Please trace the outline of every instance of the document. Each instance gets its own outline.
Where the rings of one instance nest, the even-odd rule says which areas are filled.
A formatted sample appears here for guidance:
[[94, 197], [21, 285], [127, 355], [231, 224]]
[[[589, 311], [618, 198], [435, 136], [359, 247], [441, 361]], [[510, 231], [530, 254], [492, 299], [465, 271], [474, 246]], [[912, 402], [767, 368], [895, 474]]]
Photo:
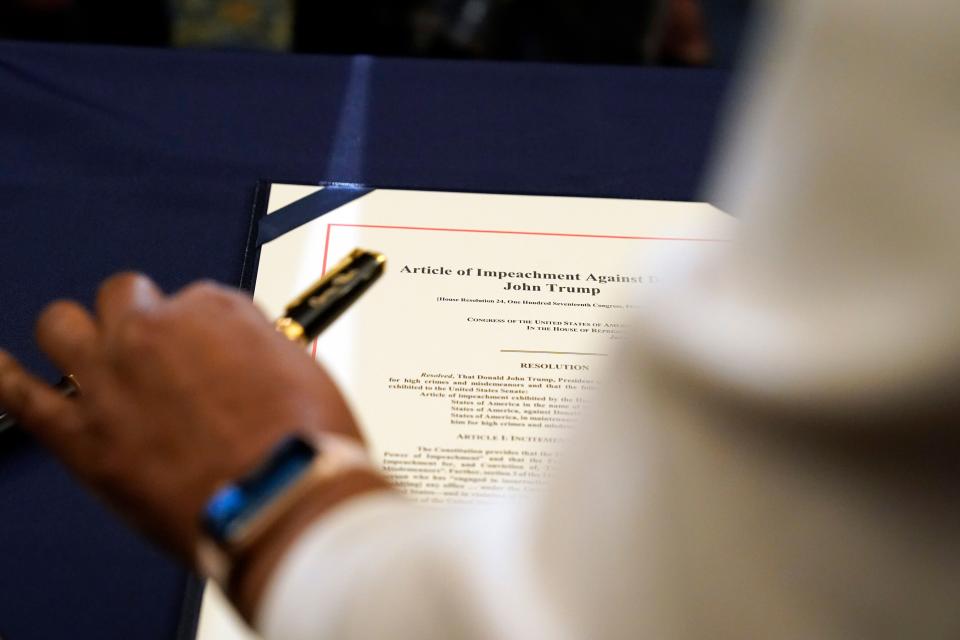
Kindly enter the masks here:
[[[390, 190], [375, 190], [263, 246], [253, 295], [271, 317], [280, 315], [285, 305], [326, 269], [357, 246], [382, 252], [387, 258], [386, 274], [310, 348], [344, 391], [369, 442], [374, 460], [411, 498], [429, 505], [494, 500], [540, 481], [555, 449], [577, 422], [583, 400], [623, 338], [631, 307], [663, 279], [658, 271], [677, 251], [690, 255], [707, 250], [725, 235], [730, 219], [708, 204]], [[313, 187], [273, 185], [267, 211], [273, 211], [317, 190]]]
[[[356, 246], [377, 251], [387, 256], [386, 274], [310, 347], [311, 354], [330, 372], [347, 398], [368, 441], [373, 459], [411, 499], [430, 505], [483, 502], [500, 499], [537, 486], [548, 475], [558, 448], [576, 426], [584, 403], [610, 359], [623, 344], [633, 307], [649, 292], [664, 284], [667, 268], [715, 250], [731, 235], [731, 218], [706, 203], [456, 193], [377, 189], [262, 245], [253, 297], [271, 318], [281, 316], [285, 305]], [[268, 215], [317, 192], [321, 187], [274, 184], [268, 197]]]

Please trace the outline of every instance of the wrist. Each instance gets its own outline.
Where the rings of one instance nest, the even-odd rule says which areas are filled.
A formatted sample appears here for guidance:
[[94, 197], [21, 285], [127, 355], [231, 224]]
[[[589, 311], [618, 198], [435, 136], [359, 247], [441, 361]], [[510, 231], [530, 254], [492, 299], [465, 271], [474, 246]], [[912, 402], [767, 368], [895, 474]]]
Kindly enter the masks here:
[[330, 433], [322, 433], [311, 443], [297, 436], [283, 440], [256, 470], [224, 486], [213, 495], [203, 512], [201, 537], [196, 552], [196, 562], [202, 573], [217, 581], [249, 620], [271, 572], [283, 553], [304, 528], [328, 509], [349, 498], [369, 491], [389, 488], [389, 483], [374, 471], [362, 446], [354, 440]]
[[355, 468], [347, 471], [316, 486], [297, 501], [270, 530], [237, 561], [229, 582], [224, 589], [236, 608], [247, 621], [252, 623], [260, 602], [272, 576], [285, 554], [307, 528], [330, 510], [348, 500], [371, 492], [392, 490], [392, 485], [381, 475], [372, 469]]

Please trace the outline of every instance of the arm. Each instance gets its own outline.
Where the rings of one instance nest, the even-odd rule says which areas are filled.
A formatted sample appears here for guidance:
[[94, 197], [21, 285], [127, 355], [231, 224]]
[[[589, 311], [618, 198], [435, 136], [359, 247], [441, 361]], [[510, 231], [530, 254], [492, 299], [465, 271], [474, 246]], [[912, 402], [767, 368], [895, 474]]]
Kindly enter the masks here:
[[[792, 4], [786, 31], [766, 59], [764, 92], [751, 99], [721, 175], [723, 205], [744, 219], [743, 239], [727, 259], [704, 270], [645, 312], [638, 342], [620, 364], [622, 387], [610, 386], [609, 413], [590, 421], [563, 474], [541, 506], [475, 520], [420, 510], [373, 492], [335, 489], [304, 506], [304, 517], [268, 546], [237, 602], [270, 635], [295, 638], [321, 635], [415, 637], [543, 637], [556, 626], [575, 636], [686, 637], [956, 637], [958, 588], [957, 452], [954, 361], [960, 350], [956, 205], [960, 200], [953, 171], [960, 147], [956, 122], [959, 5], [951, 0], [898, 5], [812, 1]], [[0, 403], [14, 411], [76, 471], [136, 523], [186, 557], [194, 539], [197, 511], [218, 481], [240, 475], [290, 428], [356, 430], [322, 370], [277, 337], [245, 305], [207, 288], [167, 300], [128, 279], [107, 286], [96, 321], [74, 305], [59, 305], [42, 317], [38, 338], [60, 367], [91, 381], [80, 403], [70, 404], [51, 394], [8, 359], [0, 363]], [[202, 328], [205, 305], [237, 304], [228, 342]], [[220, 364], [183, 380], [182, 356], [194, 370], [203, 362]], [[164, 364], [154, 373], [138, 366], [144, 351]], [[242, 359], [227, 348], [239, 336], [252, 346]], [[209, 384], [224, 370], [242, 372], [228, 385]], [[243, 376], [248, 358], [262, 363], [263, 376]]]
[[[199, 536], [199, 514], [214, 490], [256, 468], [280, 438], [295, 431], [307, 435], [334, 432], [361, 443], [361, 437], [342, 398], [320, 367], [307, 354], [281, 337], [245, 296], [210, 284], [195, 285], [176, 295], [164, 296], [146, 277], [128, 274], [109, 279], [100, 290], [95, 316], [72, 302], [56, 302], [40, 316], [38, 342], [61, 369], [76, 373], [83, 390], [75, 399], [65, 399], [28, 374], [7, 354], [0, 354], [0, 403], [14, 413], [88, 485], [135, 526], [192, 566]], [[512, 517], [502, 517], [500, 526], [474, 516], [463, 520], [438, 512], [425, 512], [392, 495], [389, 484], [372, 470], [353, 470], [321, 483], [290, 508], [245, 557], [227, 590], [243, 615], [252, 622], [269, 586], [282, 595], [272, 609], [298, 612], [292, 616], [273, 614], [274, 625], [300, 621], [303, 634], [355, 624], [360, 638], [370, 628], [463, 629], [465, 634], [474, 595], [493, 592], [495, 567], [514, 570], [491, 561], [521, 555]], [[477, 624], [474, 633], [487, 634], [484, 621], [512, 625], [510, 609]], [[519, 606], [521, 598], [497, 588], [497, 601]], [[322, 592], [341, 593], [340, 599], [318, 597]], [[306, 569], [308, 590], [299, 589]], [[491, 538], [497, 526], [504, 532]]]

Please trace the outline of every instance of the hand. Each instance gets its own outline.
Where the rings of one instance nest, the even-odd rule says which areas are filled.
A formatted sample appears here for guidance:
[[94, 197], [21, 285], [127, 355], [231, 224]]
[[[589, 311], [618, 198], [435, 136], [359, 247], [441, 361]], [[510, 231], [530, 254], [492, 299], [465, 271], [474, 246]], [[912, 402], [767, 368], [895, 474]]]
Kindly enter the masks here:
[[280, 438], [294, 431], [331, 430], [360, 440], [360, 435], [345, 402], [325, 372], [300, 347], [284, 339], [245, 295], [211, 284], [196, 284], [168, 298], [145, 276], [125, 274], [106, 280], [98, 295], [95, 318], [75, 302], [55, 302], [46, 309], [37, 323], [37, 337], [41, 347], [62, 371], [76, 375], [82, 391], [75, 399], [65, 399], [21, 368], [13, 359], [0, 351], [0, 403], [40, 438], [85, 482], [135, 525], [192, 563], [200, 511], [217, 487], [244, 474], [261, 462]]

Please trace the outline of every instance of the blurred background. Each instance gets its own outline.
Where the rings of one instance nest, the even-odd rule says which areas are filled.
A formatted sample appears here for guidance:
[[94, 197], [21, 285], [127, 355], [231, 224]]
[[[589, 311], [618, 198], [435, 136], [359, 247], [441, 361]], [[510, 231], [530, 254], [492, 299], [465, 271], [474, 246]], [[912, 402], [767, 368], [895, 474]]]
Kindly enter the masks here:
[[191, 47], [390, 56], [518, 60], [639, 65], [710, 66], [726, 68], [733, 66], [751, 10], [750, 0], [388, 0], [0, 0], [0, 38], [57, 42], [80, 42], [162, 47]]

